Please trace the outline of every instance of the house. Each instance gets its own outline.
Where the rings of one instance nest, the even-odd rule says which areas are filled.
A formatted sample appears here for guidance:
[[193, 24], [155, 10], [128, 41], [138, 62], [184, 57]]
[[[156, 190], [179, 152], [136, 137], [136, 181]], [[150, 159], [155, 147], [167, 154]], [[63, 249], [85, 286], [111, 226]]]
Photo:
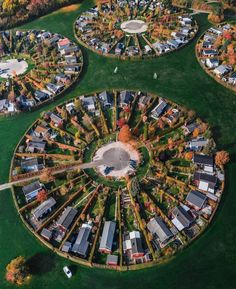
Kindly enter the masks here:
[[213, 49], [205, 49], [202, 51], [202, 55], [208, 57], [213, 57], [217, 56], [219, 52], [217, 51], [219, 50]]
[[165, 115], [165, 120], [167, 121], [169, 125], [171, 125], [177, 122], [178, 118], [179, 118], [180, 114], [179, 110], [174, 108], [171, 108], [168, 112], [166, 116]]
[[33, 140], [28, 143], [26, 151], [28, 152], [35, 153], [43, 153], [47, 150], [45, 150], [46, 146], [46, 142], [42, 141], [33, 141]]
[[182, 128], [184, 132], [184, 133], [186, 136], [192, 133], [193, 133], [193, 132], [198, 126], [198, 124], [196, 123], [192, 123], [190, 124], [189, 124], [182, 126]]
[[67, 241], [63, 244], [61, 251], [64, 252], [69, 253], [67, 252], [71, 251], [72, 245], [72, 243]]
[[140, 94], [139, 96], [138, 105], [139, 109], [142, 110], [146, 108], [148, 106], [152, 99], [152, 97], [148, 95], [144, 94]]
[[169, 39], [168, 41], [167, 39], [167, 44], [173, 49], [177, 49], [179, 47], [179, 43], [174, 39]]
[[42, 237], [49, 241], [51, 240], [52, 236], [52, 231], [49, 230], [45, 228], [44, 227], [40, 234]]
[[81, 96], [80, 99], [84, 107], [90, 112], [95, 112], [96, 108], [96, 98], [93, 96], [89, 96], [87, 97]]
[[77, 57], [73, 55], [66, 55], [65, 58], [66, 63], [69, 64], [76, 64], [77, 62]]
[[49, 95], [41, 90], [35, 90], [34, 95], [35, 99], [39, 102], [42, 102], [48, 99], [49, 97]]
[[181, 231], [184, 229], [190, 228], [192, 225], [194, 221], [194, 219], [187, 209], [182, 206], [177, 206], [179, 207], [175, 207], [172, 212], [172, 218], [173, 216], [172, 222], [179, 231]]
[[209, 141], [208, 139], [206, 140], [202, 138], [195, 138], [197, 139], [192, 139], [192, 140], [188, 142], [186, 148], [192, 151], [200, 151], [207, 145]]
[[15, 110], [15, 109], [14, 107], [13, 112], [12, 109], [11, 110], [12, 105], [15, 105], [11, 103], [10, 104], [9, 100], [5, 99], [1, 99], [3, 100], [0, 100], [0, 112], [11, 112], [12, 111], [13, 113]]
[[69, 47], [71, 43], [69, 39], [67, 38], [62, 38], [64, 39], [60, 39], [57, 43], [58, 49], [61, 50]]
[[50, 198], [46, 200], [43, 202], [32, 211], [32, 214], [35, 219], [39, 221], [40, 220], [44, 218], [50, 213], [51, 213], [56, 203], [55, 199], [51, 197]]
[[107, 257], [106, 264], [110, 266], [117, 266], [118, 264], [118, 256], [116, 255], [108, 255]]
[[61, 74], [57, 74], [55, 77], [55, 80], [58, 82], [63, 83], [65, 86], [67, 84], [69, 80], [69, 76], [62, 73], [59, 73]]
[[218, 180], [216, 176], [204, 173], [196, 172], [193, 177], [194, 182], [198, 187], [199, 190], [209, 192], [214, 194], [215, 192], [215, 188]]
[[66, 104], [66, 109], [70, 115], [72, 115], [76, 113], [75, 106], [73, 102], [69, 102], [71, 103]]
[[144, 255], [144, 249], [143, 251], [141, 236], [139, 231], [133, 231], [128, 234], [129, 235], [124, 236], [123, 247], [124, 253], [129, 253], [131, 258], [134, 259], [142, 258]]
[[43, 186], [39, 181], [36, 181], [23, 187], [22, 190], [23, 192], [27, 203], [30, 202], [36, 198], [38, 193], [42, 190]]
[[109, 108], [113, 106], [113, 100], [110, 93], [106, 91], [104, 91], [99, 94], [99, 98], [102, 104], [105, 108]]
[[151, 234], [153, 235], [154, 239], [158, 239], [163, 244], [167, 242], [173, 235], [172, 233], [167, 226], [160, 217], [156, 216], [154, 218], [150, 219], [150, 220], [147, 225], [147, 227]]
[[89, 244], [89, 239], [92, 227], [91, 225], [87, 224], [83, 224], [81, 228], [74, 244], [72, 247], [72, 252], [73, 252], [84, 258], [86, 258], [88, 252]]
[[152, 44], [153, 48], [157, 50], [160, 54], [165, 53], [169, 51], [170, 51], [170, 46], [166, 43], [164, 43], [156, 42]]
[[33, 136], [40, 138], [46, 138], [50, 136], [50, 128], [48, 128], [42, 125], [36, 125], [38, 126], [34, 129], [33, 134]]
[[236, 85], [236, 72], [234, 72], [229, 76], [228, 80], [229, 84]]
[[103, 230], [100, 244], [99, 249], [100, 252], [104, 253], [109, 254], [112, 252], [112, 248], [115, 231], [116, 227], [116, 223], [112, 221], [106, 221], [104, 225], [104, 226]]
[[150, 54], [152, 51], [151, 47], [149, 45], [145, 45], [144, 48], [146, 54]]
[[163, 113], [167, 106], [167, 103], [162, 99], [161, 98], [158, 104], [151, 112], [151, 117], [157, 120], [161, 115]]
[[120, 93], [119, 102], [120, 107], [124, 108], [125, 107], [129, 106], [133, 100], [133, 95], [131, 91], [123, 90], [125, 91], [121, 91]]
[[63, 56], [71, 54], [77, 52], [79, 50], [78, 46], [74, 45], [70, 46], [64, 48], [60, 50], [60, 54]]
[[216, 76], [220, 78], [220, 77], [224, 76], [229, 73], [232, 69], [230, 65], [225, 65], [223, 64], [217, 67], [213, 70], [213, 73], [217, 75]]
[[63, 124], [63, 119], [57, 115], [53, 113], [49, 113], [49, 116], [51, 120], [56, 127], [61, 127]]
[[195, 210], [201, 210], [205, 204], [207, 199], [207, 196], [196, 190], [193, 190], [189, 192], [186, 198], [187, 203], [191, 206], [193, 206]]
[[59, 93], [64, 89], [64, 85], [60, 85], [51, 83], [48, 83], [46, 86], [47, 89], [55, 95]]
[[59, 218], [57, 222], [57, 225], [61, 231], [66, 232], [69, 228], [74, 220], [78, 212], [77, 210], [72, 207], [68, 206], [63, 212], [61, 216]]
[[21, 162], [21, 169], [27, 173], [32, 172], [36, 172], [44, 168], [44, 165], [43, 164], [39, 164], [38, 159], [36, 158], [25, 158], [27, 159], [22, 159]]
[[211, 156], [200, 154], [194, 154], [193, 160], [194, 164], [196, 164], [200, 166], [201, 167], [203, 167], [204, 171], [213, 173], [214, 163], [214, 158]]
[[211, 69], [213, 69], [219, 66], [219, 60], [216, 58], [207, 58], [205, 62], [206, 66]]

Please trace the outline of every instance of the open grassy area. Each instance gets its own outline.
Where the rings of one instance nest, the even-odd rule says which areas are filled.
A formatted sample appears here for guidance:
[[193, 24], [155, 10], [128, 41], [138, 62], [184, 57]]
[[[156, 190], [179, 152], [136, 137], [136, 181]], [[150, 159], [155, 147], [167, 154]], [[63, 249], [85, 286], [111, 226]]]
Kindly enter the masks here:
[[[140, 61], [120, 61], [103, 57], [83, 49], [86, 64], [82, 80], [72, 91], [65, 96], [41, 111], [45, 110], [65, 100], [84, 93], [112, 88], [141, 90], [151, 92], [167, 98], [196, 111], [202, 119], [210, 123], [213, 129], [214, 137], [217, 142], [218, 148], [228, 150], [231, 154], [231, 161], [226, 170], [227, 183], [223, 199], [213, 222], [201, 237], [168, 263], [149, 269], [133, 272], [120, 273], [96, 269], [91, 269], [75, 265], [65, 259], [58, 257], [39, 243], [23, 226], [13, 204], [10, 190], [0, 192], [0, 289], [17, 288], [4, 281], [5, 266], [13, 258], [19, 255], [23, 255], [30, 259], [31, 268], [34, 274], [30, 284], [20, 287], [33, 289], [80, 288], [92, 289], [144, 288], [173, 289], [177, 288], [206, 289], [236, 289], [236, 220], [235, 216], [236, 206], [236, 127], [236, 95], [218, 84], [201, 69], [195, 58], [194, 51], [196, 40], [178, 52], [155, 59]], [[40, 111], [12, 117], [0, 119], [0, 183], [6, 182], [8, 178], [10, 163], [14, 148], [26, 129], [39, 115]], [[73, 36], [72, 25], [79, 12], [90, 7], [93, 1], [87, 0], [74, 11], [61, 10], [23, 26], [23, 28], [48, 29], [54, 32], [59, 32], [75, 40]], [[210, 26], [205, 15], [195, 16], [199, 22], [200, 28], [199, 35]], [[73, 265], [72, 269], [76, 274], [71, 280], [67, 279], [61, 269], [65, 265]], [[159, 75], [157, 80], [152, 79], [155, 72]], [[118, 74], [112, 73], [117, 65]]]

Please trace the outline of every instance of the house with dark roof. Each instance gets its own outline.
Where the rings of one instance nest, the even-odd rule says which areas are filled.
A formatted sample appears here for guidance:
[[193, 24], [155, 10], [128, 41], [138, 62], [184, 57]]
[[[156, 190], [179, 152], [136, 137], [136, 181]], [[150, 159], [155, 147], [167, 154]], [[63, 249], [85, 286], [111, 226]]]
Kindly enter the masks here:
[[51, 120], [56, 127], [59, 127], [63, 125], [63, 119], [57, 115], [51, 112], [50, 114], [49, 112], [49, 116]]
[[201, 210], [204, 206], [206, 202], [207, 198], [208, 197], [204, 194], [196, 190], [193, 190], [189, 192], [186, 198], [187, 203], [191, 206], [194, 207], [195, 210]]
[[33, 140], [29, 142], [27, 146], [26, 152], [37, 153], [44, 153], [45, 151], [46, 146], [46, 142], [42, 141], [35, 141]]
[[189, 135], [189, 134], [193, 133], [193, 132], [198, 126], [198, 124], [196, 123], [190, 123], [192, 124], [187, 124], [182, 126], [182, 128], [184, 132], [185, 135]]
[[150, 219], [151, 220], [147, 223], [147, 227], [148, 229], [155, 239], [159, 240], [161, 243], [165, 244], [173, 235], [172, 233], [164, 222], [160, 217], [156, 216], [154, 218]]
[[112, 252], [112, 248], [114, 236], [115, 235], [116, 223], [113, 221], [106, 221], [104, 225], [102, 235], [100, 244], [99, 249], [100, 252], [104, 253], [109, 254]]
[[131, 91], [123, 90], [125, 91], [121, 91], [120, 94], [119, 99], [119, 103], [120, 107], [124, 108], [125, 107], [129, 106], [133, 100], [133, 95]]
[[32, 211], [32, 216], [33, 214], [34, 218], [38, 220], [38, 221], [44, 218], [49, 214], [51, 213], [56, 204], [55, 198], [51, 197], [50, 198], [46, 200], [43, 202]]
[[139, 231], [133, 231], [128, 234], [129, 235], [124, 236], [123, 247], [124, 253], [129, 253], [131, 258], [134, 259], [138, 259], [144, 257], [144, 252], [142, 244], [141, 236]]
[[151, 112], [151, 117], [155, 119], [158, 119], [164, 111], [166, 109], [167, 105], [167, 103], [163, 100], [161, 98], [158, 104]]
[[36, 172], [43, 169], [44, 167], [44, 166], [41, 162], [40, 164], [37, 158], [25, 158], [27, 159], [22, 159], [21, 162], [21, 169], [27, 173], [30, 172]]
[[177, 206], [179, 207], [175, 207], [172, 212], [172, 218], [173, 216], [172, 222], [179, 231], [181, 231], [184, 229], [190, 228], [194, 222], [194, 219], [190, 213], [189, 210], [187, 212], [186, 208], [185, 208], [181, 206]]
[[199, 187], [197, 188], [202, 191], [210, 192], [211, 193], [215, 193], [215, 189], [217, 184], [217, 180], [218, 180], [216, 176], [204, 173], [199, 172], [195, 172], [193, 178], [195, 185]]
[[91, 225], [87, 224], [83, 224], [81, 228], [74, 244], [72, 247], [72, 252], [73, 252], [84, 258], [86, 258], [88, 252], [89, 244], [89, 239], [92, 227]]
[[48, 228], [43, 228], [43, 229], [40, 234], [42, 237], [49, 241], [51, 240], [52, 236], [52, 231], [47, 229]]
[[78, 212], [77, 210], [72, 207], [68, 206], [63, 212], [61, 216], [59, 218], [57, 222], [57, 225], [61, 231], [66, 232], [70, 227], [76, 216]]
[[112, 107], [114, 103], [114, 102], [110, 93], [106, 91], [104, 91], [99, 94], [99, 98], [103, 106], [103, 107], [108, 108]]
[[150, 95], [144, 94], [140, 94], [139, 96], [138, 105], [140, 110], [142, 110], [146, 108], [148, 106], [152, 99]]
[[36, 198], [38, 193], [42, 190], [43, 186], [39, 181], [36, 181], [23, 187], [22, 190], [25, 196], [26, 201], [27, 203], [30, 202]]
[[198, 165], [199, 166], [204, 169], [204, 171], [212, 173], [214, 168], [214, 158], [211, 156], [200, 154], [194, 154], [193, 161], [193, 163]]

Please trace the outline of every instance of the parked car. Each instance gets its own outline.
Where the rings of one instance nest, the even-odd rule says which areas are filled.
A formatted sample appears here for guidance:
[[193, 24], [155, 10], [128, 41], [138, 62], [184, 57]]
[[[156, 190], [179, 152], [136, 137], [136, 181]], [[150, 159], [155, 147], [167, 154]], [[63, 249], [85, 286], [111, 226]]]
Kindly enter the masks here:
[[72, 273], [70, 269], [69, 270], [68, 266], [64, 266], [66, 267], [63, 267], [63, 270], [67, 277], [70, 278], [72, 277]]

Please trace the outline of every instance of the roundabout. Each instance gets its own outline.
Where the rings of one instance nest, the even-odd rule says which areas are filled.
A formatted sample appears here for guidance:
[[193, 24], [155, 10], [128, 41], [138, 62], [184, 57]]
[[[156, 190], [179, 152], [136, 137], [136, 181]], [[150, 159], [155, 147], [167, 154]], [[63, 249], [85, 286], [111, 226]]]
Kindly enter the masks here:
[[212, 219], [220, 201], [224, 188], [224, 171], [223, 166], [228, 160], [228, 154], [223, 151], [217, 152], [209, 125], [198, 118], [194, 112], [165, 99], [145, 92], [125, 91], [107, 91], [78, 97], [43, 114], [28, 130], [18, 144], [12, 162], [11, 179], [15, 204], [25, 224], [34, 235], [46, 245], [62, 256], [84, 265], [119, 270], [127, 270], [131, 265], [135, 269], [157, 264], [181, 250], [204, 231]]

